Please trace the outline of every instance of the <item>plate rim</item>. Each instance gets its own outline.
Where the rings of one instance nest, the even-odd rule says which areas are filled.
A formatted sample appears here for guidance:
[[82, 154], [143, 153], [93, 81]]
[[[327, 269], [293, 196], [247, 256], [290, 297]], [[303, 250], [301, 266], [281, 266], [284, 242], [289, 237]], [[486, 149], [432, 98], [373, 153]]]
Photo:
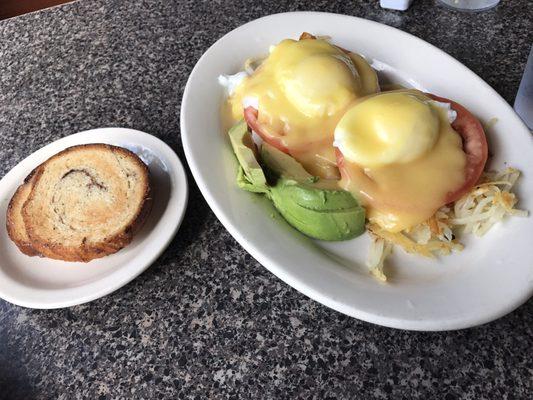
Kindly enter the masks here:
[[[177, 186], [171, 185], [168, 202], [164, 212], [154, 228], [163, 223], [173, 228], [167, 230], [161, 241], [154, 241], [156, 251], [141, 250], [139, 255], [150, 253], [139, 261], [135, 260], [130, 260], [117, 266], [112, 272], [87, 284], [75, 287], [75, 289], [96, 287], [93, 293], [85, 293], [55, 300], [51, 299], [41, 302], [6, 293], [0, 283], [0, 298], [14, 305], [32, 309], [56, 309], [69, 307], [90, 302], [110, 294], [126, 285], [136, 278], [151, 266], [154, 262], [166, 249], [175, 236], [184, 218], [189, 196], [189, 188], [185, 169], [178, 156], [171, 147], [158, 137], [139, 130], [114, 126], [108, 126], [81, 131], [62, 137], [39, 148], [20, 161], [0, 179], [0, 188], [15, 175], [22, 173], [27, 174], [40, 163], [39, 158], [47, 159], [49, 156], [41, 156], [52, 148], [57, 148], [54, 154], [65, 148], [79, 144], [92, 143], [112, 143], [114, 135], [107, 132], [111, 131], [122, 132], [132, 138], [131, 143], [136, 145], [135, 136], [143, 138], [156, 144], [159, 151], [163, 153], [172, 165], [168, 172], [170, 176], [174, 176], [178, 182]], [[60, 289], [46, 289], [46, 291], [54, 293], [58, 296], [68, 295], [72, 288], [62, 288]], [[126, 275], [113, 278], [116, 273], [129, 267], [130, 271]], [[175, 218], [171, 221], [167, 215], [170, 212]], [[110, 136], [94, 136], [106, 134]], [[140, 246], [146, 245], [141, 242]], [[166, 218], [169, 222], [164, 222]], [[63, 261], [53, 260], [59, 262]]]
[[392, 31], [396, 34], [404, 36], [415, 42], [431, 48], [445, 58], [470, 74], [489, 90], [494, 96], [498, 97], [519, 123], [527, 130], [522, 120], [517, 116], [509, 103], [491, 86], [464, 64], [436, 46], [414, 35], [396, 28], [371, 20], [349, 15], [312, 11], [295, 11], [271, 14], [253, 20], [239, 26], [223, 35], [208, 48], [197, 61], [189, 76], [182, 97], [180, 112], [180, 120], [181, 138], [187, 162], [196, 183], [211, 209], [225, 228], [241, 246], [265, 268], [285, 283], [311, 299], [320, 303], [345, 315], [375, 324], [391, 328], [418, 331], [448, 331], [468, 328], [484, 324], [495, 320], [514, 310], [529, 300], [533, 295], [533, 282], [529, 287], [529, 291], [524, 291], [522, 295], [513, 302], [477, 317], [466, 317], [461, 316], [454, 319], [426, 321], [418, 319], [409, 319], [388, 317], [354, 308], [347, 309], [346, 305], [328, 296], [285, 273], [283, 266], [273, 261], [256, 246], [242, 235], [237, 226], [233, 225], [225, 215], [208, 186], [202, 177], [192, 153], [186, 127], [187, 99], [191, 92], [192, 81], [201, 63], [208, 57], [211, 50], [217, 46], [220, 41], [233, 34], [257, 22], [282, 16], [299, 16], [303, 15], [330, 16], [352, 20], [354, 23], [361, 22], [377, 25], [382, 29]]

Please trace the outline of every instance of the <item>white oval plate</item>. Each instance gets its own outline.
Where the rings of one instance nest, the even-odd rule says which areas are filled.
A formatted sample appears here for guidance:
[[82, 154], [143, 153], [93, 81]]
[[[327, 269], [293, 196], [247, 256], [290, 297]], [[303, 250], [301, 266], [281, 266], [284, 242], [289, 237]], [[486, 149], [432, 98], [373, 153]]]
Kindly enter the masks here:
[[405, 254], [400, 249], [394, 252], [389, 270], [390, 282], [384, 285], [371, 278], [365, 266], [369, 239], [367, 234], [350, 242], [328, 243], [309, 240], [289, 227], [280, 217], [272, 218], [273, 211], [268, 202], [236, 188], [236, 162], [221, 127], [219, 109], [224, 93], [217, 81], [218, 74], [231, 74], [239, 71], [247, 58], [266, 54], [270, 45], [288, 37], [296, 38], [304, 31], [332, 37], [334, 43], [383, 62], [392, 67], [380, 72], [381, 78], [397, 80], [455, 100], [465, 105], [485, 123], [495, 116], [499, 121], [487, 132], [493, 157], [490, 167], [502, 167], [505, 161], [522, 171], [524, 176], [519, 183], [520, 207], [533, 211], [533, 143], [529, 132], [510, 107], [489, 85], [460, 63], [435, 47], [413, 36], [393, 28], [363, 19], [325, 13], [299, 12], [274, 15], [259, 19], [242, 26], [224, 36], [205, 52], [190, 75], [183, 97], [181, 113], [181, 133], [187, 159], [198, 185], [213, 211], [228, 230], [249, 253], [279, 278], [316, 301], [350, 316], [389, 327], [417, 330], [444, 330], [464, 328], [487, 322], [506, 314], [527, 300], [533, 292], [533, 263], [531, 253], [532, 218], [512, 218], [499, 225], [481, 239], [465, 238], [466, 249], [461, 253], [435, 260]]
[[[181, 223], [186, 207], [188, 192], [186, 176], [182, 165], [174, 151], [161, 140], [144, 132], [121, 128], [102, 128], [82, 132], [60, 139], [40, 149], [19, 163], [0, 182], [0, 297], [12, 303], [26, 307], [47, 309], [66, 307], [87, 302], [106, 295], [126, 284], [143, 272], [160, 255], [170, 242]], [[6, 209], [14, 192], [31, 170], [51, 156], [68, 147], [87, 143], [106, 143], [127, 148], [137, 154], [148, 166], [151, 176], [153, 204], [147, 221], [128, 246], [112, 255], [86, 263], [74, 263], [36, 257], [29, 257], [21, 253], [8, 236], [6, 230]]]

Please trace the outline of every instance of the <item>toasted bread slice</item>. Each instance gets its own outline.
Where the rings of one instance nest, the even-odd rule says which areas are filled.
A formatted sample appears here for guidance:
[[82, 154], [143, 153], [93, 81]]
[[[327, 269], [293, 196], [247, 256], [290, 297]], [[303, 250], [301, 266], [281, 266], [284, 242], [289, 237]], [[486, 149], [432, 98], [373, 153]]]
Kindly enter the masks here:
[[37, 168], [30, 193], [21, 211], [24, 224], [32, 245], [39, 253], [47, 257], [69, 261], [81, 261], [85, 262], [114, 253], [130, 243], [135, 232], [141, 227], [150, 209], [150, 187], [148, 170], [145, 164], [133, 153], [126, 149], [105, 144], [88, 144], [68, 148], [52, 157]]
[[24, 254], [31, 256], [35, 256], [39, 254], [32, 245], [29, 237], [26, 231], [25, 225], [22, 217], [21, 210], [29, 195], [33, 186], [34, 170], [26, 178], [23, 184], [19, 186], [15, 193], [11, 199], [7, 209], [6, 222], [7, 233], [11, 239]]

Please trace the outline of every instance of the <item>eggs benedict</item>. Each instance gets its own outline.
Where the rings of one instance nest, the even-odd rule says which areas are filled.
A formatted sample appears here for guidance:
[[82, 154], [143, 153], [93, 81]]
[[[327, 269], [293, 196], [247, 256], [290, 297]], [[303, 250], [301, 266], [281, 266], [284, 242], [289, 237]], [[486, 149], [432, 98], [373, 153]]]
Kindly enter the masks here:
[[334, 144], [338, 150], [338, 160], [343, 178], [341, 186], [353, 193], [366, 206], [369, 220], [392, 232], [397, 232], [407, 229], [428, 219], [447, 201], [447, 195], [457, 190], [465, 184], [467, 156], [463, 149], [461, 137], [451, 125], [457, 114], [449, 108], [449, 104], [440, 103], [417, 91], [392, 91], [369, 97], [350, 107], [336, 126]]
[[[514, 209], [518, 200], [511, 190], [520, 172], [510, 168], [500, 173], [484, 173], [489, 148], [482, 125], [466, 108], [451, 100], [416, 90], [404, 89], [381, 91], [376, 73], [363, 57], [304, 32], [299, 40], [287, 39], [270, 48], [269, 54], [257, 68], [250, 69], [248, 61], [245, 70], [234, 75], [220, 77], [219, 82], [227, 89], [228, 95], [225, 107], [233, 128], [229, 130], [232, 146], [239, 162], [237, 184], [241, 189], [265, 195], [287, 222], [305, 235], [320, 240], [347, 240], [359, 236], [366, 228], [373, 238], [367, 265], [374, 276], [386, 281], [382, 266], [394, 243], [408, 252], [431, 257], [462, 250], [462, 244], [456, 239], [457, 230], [482, 235], [507, 215], [527, 215], [526, 211]], [[253, 132], [263, 140], [259, 150], [252, 139]]]
[[355, 100], [379, 91], [377, 75], [362, 56], [342, 50], [325, 40], [308, 38], [300, 40], [287, 39], [272, 47], [268, 56], [252, 75], [246, 76], [236, 88], [228, 100], [233, 121], [237, 121], [244, 116], [249, 126], [267, 142], [293, 157], [302, 164], [311, 174], [325, 178], [338, 178], [338, 171], [332, 143], [335, 127], [346, 110]]

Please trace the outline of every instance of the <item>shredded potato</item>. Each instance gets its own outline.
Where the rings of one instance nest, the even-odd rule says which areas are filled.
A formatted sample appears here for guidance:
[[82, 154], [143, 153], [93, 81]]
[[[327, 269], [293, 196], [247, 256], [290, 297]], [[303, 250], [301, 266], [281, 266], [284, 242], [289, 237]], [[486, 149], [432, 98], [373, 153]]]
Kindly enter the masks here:
[[393, 247], [391, 243], [383, 239], [373, 235], [372, 242], [369, 252], [368, 256], [367, 265], [374, 277], [383, 282], [386, 282], [387, 278], [383, 270], [385, 258], [391, 253]]
[[391, 252], [392, 245], [399, 245], [407, 252], [421, 255], [432, 258], [438, 255], [446, 255], [463, 249], [463, 245], [454, 238], [460, 233], [472, 233], [477, 236], [482, 236], [496, 224], [507, 216], [528, 216], [528, 211], [516, 209], [517, 198], [511, 190], [520, 176], [520, 172], [512, 168], [507, 168], [500, 172], [485, 172], [477, 185], [468, 193], [451, 205], [442, 207], [429, 220], [410, 229], [397, 233], [388, 232], [374, 223], [368, 223], [367, 227], [373, 236], [373, 240], [369, 252], [367, 264], [372, 274], [382, 281], [386, 281], [386, 277], [383, 272], [383, 265], [386, 258]]
[[518, 170], [512, 168], [508, 168], [499, 173], [485, 173], [482, 178], [480, 183], [470, 192], [454, 203], [453, 214], [450, 218], [450, 224], [463, 227], [465, 233], [472, 233], [478, 236], [482, 236], [496, 223], [502, 220], [506, 215], [527, 216], [527, 211], [515, 209], [517, 198], [511, 191], [520, 174]]

